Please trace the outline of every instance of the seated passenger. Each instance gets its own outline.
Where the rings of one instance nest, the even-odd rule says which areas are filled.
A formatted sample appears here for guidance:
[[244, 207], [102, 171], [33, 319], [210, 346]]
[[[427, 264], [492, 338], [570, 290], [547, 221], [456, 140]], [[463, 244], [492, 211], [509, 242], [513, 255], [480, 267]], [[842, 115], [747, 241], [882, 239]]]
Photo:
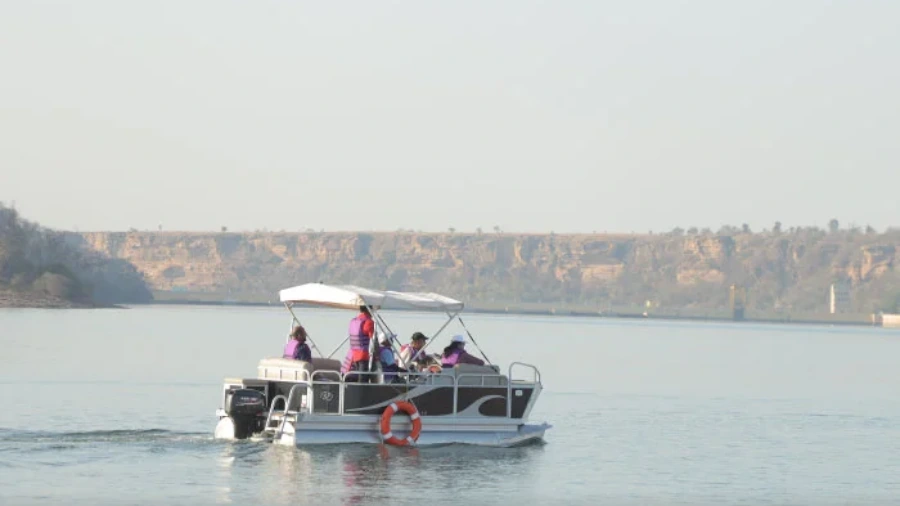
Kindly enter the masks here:
[[486, 365], [484, 361], [467, 353], [464, 349], [465, 343], [465, 338], [461, 335], [454, 335], [450, 345], [445, 348], [441, 358], [442, 367], [447, 368], [451, 368], [458, 364]]
[[381, 333], [379, 336], [380, 340], [379, 353], [379, 360], [383, 374], [383, 383], [389, 383], [394, 382], [398, 377], [397, 373], [401, 371], [395, 359], [391, 343], [391, 336]]
[[399, 358], [399, 362], [401, 366], [410, 371], [417, 371], [426, 368], [428, 363], [428, 357], [423, 350], [428, 338], [421, 332], [415, 332], [412, 336], [411, 342], [402, 346], [400, 350]]
[[283, 358], [287, 358], [296, 360], [311, 361], [311, 351], [308, 345], [306, 344], [307, 334], [305, 330], [302, 326], [298, 325], [291, 331], [291, 340], [286, 344], [284, 349]]

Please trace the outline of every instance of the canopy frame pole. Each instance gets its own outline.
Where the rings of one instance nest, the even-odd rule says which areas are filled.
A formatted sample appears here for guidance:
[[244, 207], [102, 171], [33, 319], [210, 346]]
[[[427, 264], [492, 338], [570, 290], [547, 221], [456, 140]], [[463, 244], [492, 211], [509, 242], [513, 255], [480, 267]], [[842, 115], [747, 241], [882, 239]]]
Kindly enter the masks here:
[[[395, 333], [388, 325], [384, 318], [382, 318], [381, 314], [369, 306], [366, 306], [375, 318], [375, 322], [379, 324], [384, 328], [383, 332], [388, 336], [388, 344], [391, 348], [391, 352], [394, 356], [394, 363], [399, 365], [400, 357], [400, 341]], [[378, 355], [378, 364], [381, 369], [381, 341], [377, 335], [372, 336], [372, 340], [375, 341], [375, 351]], [[369, 366], [369, 372], [372, 372], [372, 363], [370, 359]], [[368, 357], [374, 361], [374, 357]], [[382, 375], [384, 372], [382, 369]]]
[[326, 358], [330, 359], [349, 339], [349, 335], [343, 339], [339, 344]]
[[457, 313], [456, 317], [459, 321], [463, 327], [466, 333], [481, 354], [485, 360], [487, 364], [492, 365], [492, 363], [477, 343], [463, 321], [461, 316]]
[[[383, 318], [380, 313], [375, 313], [375, 317], [381, 324], [384, 328], [388, 336], [391, 336], [389, 341], [391, 345], [392, 352], [397, 356], [399, 356], [399, 350], [400, 344], [395, 333], [391, 329]], [[373, 336], [373, 340], [377, 338], [377, 336]], [[380, 345], [380, 341], [376, 344]], [[396, 343], [396, 349], [394, 346]]]
[[[384, 322], [384, 321], [375, 309], [373, 305], [371, 305], [363, 299], [364, 305], [368, 310], [373, 319], [374, 326], [373, 331], [373, 335], [370, 340], [369, 351], [369, 357], [368, 372], [373, 374], [373, 365], [375, 365], [375, 356], [379, 354], [378, 329], [381, 328], [383, 332], [389, 333], [391, 331]], [[380, 356], [378, 363], [380, 366]]]
[[[294, 322], [298, 325], [302, 326], [302, 324], [293, 311], [292, 307], [294, 303], [285, 303], [285, 306], [288, 310], [292, 316]], [[324, 356], [321, 351], [317, 346], [307, 330], [306, 335], [307, 340], [311, 342], [313, 348], [318, 352], [320, 356]], [[293, 331], [293, 323], [291, 329]], [[290, 332], [288, 338], [290, 340]]]

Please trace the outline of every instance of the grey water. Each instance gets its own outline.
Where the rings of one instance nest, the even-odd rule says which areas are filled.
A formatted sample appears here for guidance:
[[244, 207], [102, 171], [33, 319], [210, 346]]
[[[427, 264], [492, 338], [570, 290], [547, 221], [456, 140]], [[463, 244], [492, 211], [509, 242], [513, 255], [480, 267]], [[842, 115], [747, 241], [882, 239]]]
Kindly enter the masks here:
[[[552, 424], [544, 444], [504, 450], [452, 445], [418, 449], [355, 445], [291, 448], [250, 441], [224, 442], [211, 439], [224, 376], [253, 376], [258, 358], [279, 355], [291, 322], [284, 309], [264, 308], [145, 306], [119, 310], [0, 310], [0, 504], [318, 504], [900, 504], [900, 332], [874, 328], [661, 322], [579, 318], [469, 315], [465, 322], [489, 359], [505, 369], [512, 360], [538, 365], [545, 388], [530, 419]], [[323, 353], [329, 353], [344, 338], [350, 312], [306, 309], [298, 314]], [[418, 329], [430, 335], [441, 326], [441, 318], [423, 313], [388, 313], [387, 321], [404, 339]], [[460, 327], [453, 327], [436, 343], [442, 346]]]

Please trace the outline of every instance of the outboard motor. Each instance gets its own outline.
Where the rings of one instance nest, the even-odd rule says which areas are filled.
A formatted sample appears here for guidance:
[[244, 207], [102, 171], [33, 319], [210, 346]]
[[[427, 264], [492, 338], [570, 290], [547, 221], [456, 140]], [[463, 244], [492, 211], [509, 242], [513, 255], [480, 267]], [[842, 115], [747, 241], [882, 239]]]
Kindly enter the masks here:
[[234, 421], [234, 439], [246, 439], [255, 433], [262, 432], [265, 419], [261, 417], [266, 411], [266, 402], [264, 394], [256, 390], [248, 389], [240, 389], [232, 391], [227, 397], [224, 408], [227, 415]]

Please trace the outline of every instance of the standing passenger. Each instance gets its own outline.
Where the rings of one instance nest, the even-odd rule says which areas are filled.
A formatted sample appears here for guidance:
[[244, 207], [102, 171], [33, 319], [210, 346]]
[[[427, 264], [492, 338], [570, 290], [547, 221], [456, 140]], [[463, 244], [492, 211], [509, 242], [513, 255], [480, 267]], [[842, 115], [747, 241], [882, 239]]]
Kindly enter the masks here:
[[[347, 373], [351, 371], [355, 371], [361, 373], [365, 373], [369, 372], [369, 363], [370, 355], [369, 350], [370, 342], [374, 334], [374, 321], [371, 316], [369, 309], [365, 306], [359, 306], [360, 313], [350, 321], [349, 328], [349, 335], [350, 347], [341, 368], [341, 373]], [[357, 381], [364, 382], [370, 382], [371, 378], [367, 375], [357, 375]]]

